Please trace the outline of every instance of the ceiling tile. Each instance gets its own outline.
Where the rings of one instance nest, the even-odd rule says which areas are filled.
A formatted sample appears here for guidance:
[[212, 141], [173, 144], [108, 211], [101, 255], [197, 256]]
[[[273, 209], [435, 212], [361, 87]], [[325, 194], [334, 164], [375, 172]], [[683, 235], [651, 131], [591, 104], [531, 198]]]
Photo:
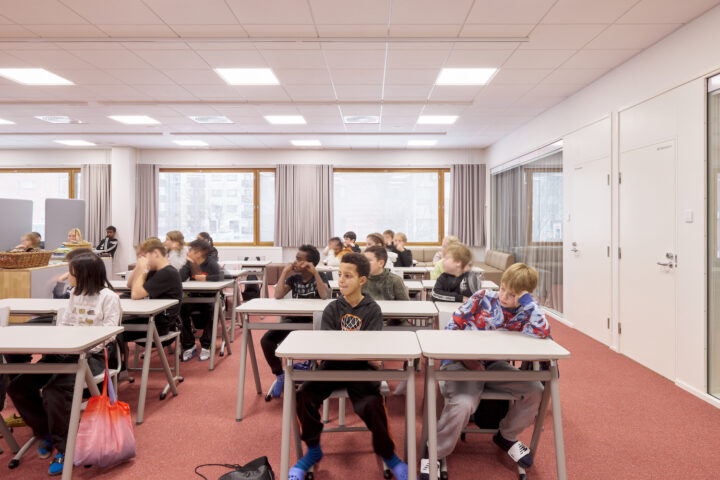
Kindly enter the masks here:
[[617, 24], [609, 27], [588, 44], [586, 48], [591, 49], [645, 49], [681, 26], [680, 24], [647, 24], [639, 25], [623, 24], [621, 25]]
[[142, 50], [133, 52], [138, 56], [154, 67], [160, 69], [166, 69], [170, 68], [181, 69], [207, 69], [208, 65], [199, 55], [191, 51], [165, 50]]
[[578, 49], [582, 48], [602, 31], [606, 28], [606, 25], [593, 25], [586, 24], [582, 25], [539, 25], [531, 32], [529, 42], [521, 44], [520, 49]]
[[95, 26], [109, 36], [114, 37], [171, 37], [175, 36], [175, 32], [166, 25], [118, 25], [100, 24]]
[[394, 69], [436, 69], [440, 71], [449, 55], [449, 49], [441, 50], [390, 50], [388, 53], [387, 67]]
[[219, 85], [226, 86], [227, 84], [213, 71], [209, 69], [204, 70], [200, 69], [164, 69], [163, 73], [172, 79], [176, 83], [182, 85]]
[[2, 12], [3, 16], [19, 24], [25, 25], [28, 24], [45, 25], [56, 24], [87, 24], [87, 21], [57, 0], [34, 0], [31, 5], [29, 2], [21, 0], [4, 0], [2, 3]]
[[430, 96], [430, 100], [443, 100], [466, 101], [472, 101], [483, 87], [481, 86], [460, 86], [436, 85], [433, 89]]
[[379, 101], [381, 98], [381, 85], [337, 85], [335, 88], [338, 100], [354, 101], [363, 100], [375, 100]]
[[258, 52], [254, 50], [200, 50], [196, 52], [210, 67], [215, 68], [232, 67], [259, 68], [267, 67], [267, 63], [262, 55]]
[[[300, 25], [254, 24], [245, 24], [244, 28], [248, 35], [254, 37], [317, 37], [314, 25]], [[278, 45], [274, 48], [287, 49], [289, 46]], [[267, 48], [271, 48], [271, 44], [262, 44]]]
[[543, 81], [543, 83], [550, 84], [582, 84], [586, 85], [592, 82], [607, 72], [607, 69], [585, 69], [563, 68], [559, 68], [546, 77]]
[[136, 89], [146, 94], [154, 100], [172, 100], [183, 101], [194, 100], [197, 98], [181, 86], [173, 85], [135, 85]]
[[513, 84], [536, 84], [552, 72], [552, 69], [511, 69], [501, 68], [496, 74], [491, 83], [494, 85]]
[[61, 68], [53, 70], [53, 72], [61, 76], [70, 80], [77, 85], [115, 85], [123, 83], [113, 76], [99, 69], [68, 69]]
[[415, 25], [402, 24], [398, 25], [391, 25], [389, 32], [390, 37], [456, 37], [459, 33], [461, 29], [461, 24], [449, 25]]
[[19, 25], [3, 25], [2, 29], [0, 29], [0, 38], [5, 37], [11, 38], [14, 37], [35, 37], [38, 35]]
[[[360, 24], [350, 25], [339, 25], [335, 24], [331, 25], [319, 24], [315, 26], [318, 36], [331, 37], [384, 37], [387, 33], [388, 29], [385, 24], [365, 25]], [[384, 44], [377, 44], [382, 46], [384, 49]]]
[[95, 93], [97, 99], [104, 100], [122, 101], [123, 100], [137, 100], [142, 101], [147, 100], [151, 100], [151, 98], [133, 87], [124, 85], [89, 85], [85, 87], [89, 92]]
[[518, 50], [504, 63], [503, 68], [556, 68], [562, 64], [576, 52], [576, 50]]
[[478, 68], [485, 67], [490, 67], [499, 68], [511, 55], [514, 50], [461, 50], [456, 48], [450, 54], [444, 66], [445, 67], [474, 67]]
[[619, 23], [629, 23], [633, 24], [650, 23], [686, 23], [719, 4], [717, 0], [641, 0], [629, 11], [616, 22]]
[[609, 24], [614, 22], [630, 9], [638, 0], [605, 0], [601, 1], [593, 0], [558, 0], [543, 19], [541, 23], [546, 24], [591, 24], [595, 23], [602, 24]]
[[274, 73], [282, 85], [316, 85], [331, 86], [331, 79], [327, 69], [274, 69]]
[[380, 69], [384, 68], [385, 60], [385, 54], [384, 50], [359, 50], [350, 52], [341, 50], [326, 50], [325, 55], [328, 65], [331, 70], [342, 68], [348, 68], [352, 69], [363, 68]]
[[535, 25], [533, 24], [465, 24], [461, 31], [460, 36], [499, 37], [522, 37], [527, 36]]
[[285, 89], [290, 97], [294, 101], [335, 101], [335, 96], [333, 88], [329, 85], [286, 85]]
[[291, 0], [264, 0], [261, 2], [254, 0], [226, 0], [227, 5], [231, 8], [239, 22], [244, 25], [255, 24], [275, 25], [282, 24], [312, 24], [313, 20], [307, 3], [303, 1]]
[[83, 60], [99, 68], [148, 68], [151, 66], [133, 53], [125, 50], [113, 50], [109, 51], [95, 50], [77, 50], [72, 53]]
[[579, 90], [584, 87], [585, 84], [556, 83], [544, 82], [531, 89], [529, 93], [530, 96], [547, 97], [566, 97], [575, 93]]
[[476, 0], [466, 22], [470, 24], [535, 24], [539, 22], [557, 0], [504, 0], [500, 2], [493, 0]]
[[572, 68], [612, 68], [619, 65], [638, 53], [641, 50], [593, 50], [585, 49], [578, 52], [563, 64], [563, 67]]
[[175, 85], [175, 82], [162, 73], [161, 71], [153, 69], [107, 69], [107, 73], [119, 79], [124, 83], [131, 85]]
[[302, 50], [298, 51], [270, 50], [265, 50], [261, 54], [272, 68], [287, 68], [320, 69], [325, 68], [325, 60], [322, 51], [318, 50]]
[[334, 24], [338, 25], [351, 24], [376, 24], [387, 25], [389, 19], [390, 7], [390, 0], [367, 0], [360, 2], [353, 0], [308, 0], [311, 7], [313, 19], [316, 23], [329, 25]]
[[181, 25], [185, 24], [206, 25], [239, 23], [234, 20], [234, 15], [232, 11], [224, 0], [203, 0], [199, 2], [195, 0], [142, 0], [159, 17], [167, 24]]
[[94, 24], [122, 24], [126, 25], [137, 24], [159, 24], [164, 23], [140, 0], [105, 1], [91, 0], [62, 0], [62, 3], [86, 20]]
[[331, 76], [333, 84], [338, 85], [349, 85], [378, 84], [382, 84], [384, 72], [382, 69], [337, 69], [331, 71]]
[[232, 86], [226, 85], [217, 85], [215, 84], [205, 85], [183, 84], [184, 88], [190, 92], [193, 95], [201, 99], [241, 99], [240, 95], [236, 92]]
[[439, 2], [435, 0], [394, 0], [392, 3], [392, 11], [390, 22], [392, 26], [403, 24], [409, 25], [430, 24], [450, 24], [460, 26], [464, 23], [473, 4], [473, 0], [457, 0], [450, 2]]
[[234, 24], [218, 25], [195, 25], [171, 24], [170, 26], [177, 35], [184, 37], [197, 37], [212, 38], [235, 37], [247, 37], [248, 34], [242, 26]]
[[411, 100], [424, 101], [427, 99], [431, 89], [431, 85], [386, 85], [384, 88], [384, 95], [383, 99], [386, 101], [399, 100]]
[[[425, 107], [425, 105], [417, 104], [384, 104], [382, 107], [383, 116], [404, 117], [413, 117], [416, 121], [417, 117]], [[429, 87], [428, 92], [429, 94]]]
[[365, 105], [347, 104], [343, 104], [339, 105], [342, 116], [348, 116], [381, 115], [381, 106], [378, 102], [378, 104]]
[[279, 85], [275, 86], [264, 86], [258, 85], [256, 86], [238, 86], [234, 87], [235, 90], [240, 97], [248, 100], [249, 101], [290, 101], [290, 98], [282, 86]]
[[51, 24], [47, 25], [43, 24], [38, 25], [32, 24], [23, 25], [28, 30], [42, 37], [107, 37], [104, 33], [93, 25], [80, 24], [76, 25], [63, 25]]
[[387, 69], [385, 80], [386, 85], [424, 85], [429, 86], [433, 85], [440, 72], [440, 68], [436, 68], [432, 69]]
[[13, 52], [13, 56], [19, 59], [28, 66], [50, 69], [58, 68], [73, 69], [88, 69], [92, 67], [89, 63], [85, 62], [69, 53], [63, 51], [53, 50], [25, 50]]

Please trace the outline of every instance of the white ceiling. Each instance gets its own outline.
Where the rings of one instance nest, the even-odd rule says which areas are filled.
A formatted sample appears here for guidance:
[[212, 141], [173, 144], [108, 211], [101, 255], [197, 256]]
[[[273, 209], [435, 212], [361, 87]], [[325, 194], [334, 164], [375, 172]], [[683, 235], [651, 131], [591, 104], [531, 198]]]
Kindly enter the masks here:
[[[53, 139], [85, 139], [103, 146], [118, 145], [145, 148], [172, 148], [176, 139], [202, 139], [213, 148], [291, 148], [290, 139], [320, 139], [324, 148], [405, 148], [409, 139], [437, 139], [437, 148], [471, 148], [487, 146], [580, 89], [717, 4], [720, 0], [262, 0], [0, 0], [0, 68], [43, 67], [76, 83], [71, 86], [25, 86], [0, 78], [0, 117], [17, 123], [0, 126], [0, 148], [58, 148]], [[212, 71], [216, 67], [272, 67], [281, 83], [277, 86], [228, 86]], [[487, 86], [434, 86], [434, 81], [442, 67], [496, 67], [500, 69]], [[120, 114], [144, 114], [161, 121], [159, 126], [123, 126], [106, 117]], [[459, 114], [459, 121], [453, 126], [415, 125], [419, 114]], [[272, 126], [262, 118], [268, 114], [303, 114], [308, 125]], [[380, 125], [344, 125], [342, 115], [382, 115]], [[187, 115], [226, 115], [234, 124], [200, 125], [190, 120]], [[33, 118], [39, 115], [67, 115], [84, 123], [58, 126]], [[320, 37], [326, 41], [296, 41]], [[288, 41], [269, 41], [280, 36]]]

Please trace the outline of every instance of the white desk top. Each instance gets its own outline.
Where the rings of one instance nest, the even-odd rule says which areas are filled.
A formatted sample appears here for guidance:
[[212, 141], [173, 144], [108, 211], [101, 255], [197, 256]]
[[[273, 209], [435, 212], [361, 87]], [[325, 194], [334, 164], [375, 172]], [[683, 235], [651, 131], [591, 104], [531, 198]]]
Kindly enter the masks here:
[[339, 271], [339, 267], [338, 266], [326, 265], [319, 265], [315, 268], [320, 272], [330, 272]]
[[120, 299], [123, 315], [154, 315], [166, 310], [174, 305], [178, 304], [178, 300], [168, 299], [143, 299], [139, 300], [125, 299]]
[[437, 316], [438, 312], [433, 302], [425, 301], [415, 301], [411, 300], [407, 301], [395, 300], [393, 301], [379, 301], [377, 302], [381, 308], [384, 317], [404, 317], [408, 318], [417, 317]]
[[416, 332], [424, 356], [437, 359], [464, 360], [471, 359], [494, 360], [549, 360], [565, 358], [569, 358], [570, 353], [551, 339], [540, 339], [528, 336], [520, 332], [502, 331], [474, 331], [422, 330]]
[[31, 328], [19, 328], [9, 327], [3, 328], [0, 337], [0, 353], [10, 354], [15, 353], [62, 354], [78, 353], [89, 350], [107, 339], [112, 337], [123, 331], [123, 327], [103, 327], [99, 326], [89, 327], [54, 326], [35, 326]]
[[[495, 283], [484, 279], [481, 283], [481, 289], [494, 290], [499, 290], [499, 286]], [[422, 284], [424, 289], [433, 289], [436, 282], [436, 280], [422, 280]]]
[[8, 298], [0, 300], [0, 307], [10, 307], [10, 314], [54, 314], [58, 309], [67, 307], [68, 299], [30, 298]]
[[[234, 280], [230, 279], [217, 281], [187, 281], [182, 283], [183, 292], [195, 292], [206, 291], [215, 292], [224, 288], [232, 287]], [[127, 282], [122, 280], [110, 280], [110, 283], [116, 291], [127, 291], [132, 290], [127, 286]]]
[[382, 360], [419, 358], [421, 353], [417, 338], [413, 332], [391, 331], [360, 331], [354, 332], [332, 331], [292, 331], [276, 350], [276, 356], [281, 357], [324, 360]]
[[223, 270], [225, 274], [234, 277], [232, 278], [236, 278], [243, 275], [254, 273], [252, 270], [242, 269], [237, 270], [233, 269], [225, 269]]
[[[421, 282], [416, 280], [406, 280], [404, 281], [406, 288], [410, 291], [418, 291], [423, 289], [423, 286]], [[334, 280], [330, 280], [329, 285], [332, 290], [339, 290], [338, 281]]]
[[329, 299], [292, 299], [256, 298], [236, 307], [236, 311], [243, 313], [260, 314], [295, 315], [312, 315], [314, 312], [321, 311], [333, 300]]
[[268, 260], [260, 260], [262, 261], [254, 260], [226, 260], [217, 262], [221, 265], [248, 267], [265, 267], [272, 262]]
[[423, 273], [423, 274], [432, 270], [428, 267], [391, 267], [391, 270], [403, 273], [410, 273], [408, 274], [415, 273]]
[[435, 302], [435, 305], [439, 313], [453, 313], [464, 303], [460, 302], [441, 302], [437, 301], [439, 302]]

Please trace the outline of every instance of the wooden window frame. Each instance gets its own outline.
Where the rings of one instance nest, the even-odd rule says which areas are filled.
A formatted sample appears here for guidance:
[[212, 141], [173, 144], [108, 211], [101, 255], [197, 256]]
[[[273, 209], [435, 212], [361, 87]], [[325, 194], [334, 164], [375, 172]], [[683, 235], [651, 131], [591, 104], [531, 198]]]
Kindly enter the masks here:
[[[335, 168], [332, 172], [347, 173], [389, 173], [393, 172], [414, 173], [437, 173], [438, 177], [438, 238], [437, 242], [408, 242], [407, 246], [441, 246], [444, 238], [445, 227], [445, 197], [444, 186], [445, 175], [450, 173], [450, 168]], [[365, 245], [365, 242], [357, 242], [358, 245]]]
[[253, 173], [253, 242], [213, 242], [217, 246], [228, 246], [235, 247], [240, 246], [245, 247], [274, 246], [274, 242], [260, 242], [260, 174], [263, 172], [271, 172], [276, 174], [276, 169], [272, 168], [160, 168], [160, 173], [168, 172], [175, 173]]
[[562, 246], [564, 242], [534, 242], [532, 238], [533, 233], [532, 228], [533, 214], [533, 173], [563, 173], [563, 168], [525, 168], [524, 173], [526, 177], [527, 213], [527, 241], [529, 246]]
[[74, 176], [82, 171], [78, 168], [0, 168], [0, 173], [68, 173], [68, 199], [76, 199], [77, 187]]

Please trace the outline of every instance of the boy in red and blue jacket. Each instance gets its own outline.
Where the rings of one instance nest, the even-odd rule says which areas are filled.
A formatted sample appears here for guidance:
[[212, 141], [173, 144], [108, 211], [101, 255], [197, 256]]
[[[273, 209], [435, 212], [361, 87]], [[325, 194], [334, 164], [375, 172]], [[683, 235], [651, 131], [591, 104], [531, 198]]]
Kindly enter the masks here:
[[[452, 315], [452, 319], [446, 328], [450, 330], [504, 330], [519, 331], [534, 337], [545, 338], [550, 334], [549, 325], [540, 307], [530, 294], [537, 286], [537, 270], [517, 262], [509, 267], [503, 275], [499, 292], [480, 290], [475, 293]], [[514, 461], [526, 468], [532, 465], [532, 455], [529, 448], [518, 440], [518, 435], [534, 422], [541, 400], [544, 386], [539, 382], [492, 382], [487, 386], [494, 391], [512, 394], [515, 398], [507, 414], [499, 424], [499, 430], [493, 438], [494, 442], [511, 456]], [[437, 432], [438, 458], [444, 458], [453, 451], [461, 433], [467, 424], [471, 415], [478, 407], [485, 382], [468, 382], [447, 381], [439, 383], [446, 402], [439, 420]], [[455, 371], [460, 370], [489, 370], [500, 371], [517, 370], [506, 361], [446, 361], [441, 364], [441, 370]], [[420, 479], [428, 479], [429, 464], [427, 459], [422, 459]]]

